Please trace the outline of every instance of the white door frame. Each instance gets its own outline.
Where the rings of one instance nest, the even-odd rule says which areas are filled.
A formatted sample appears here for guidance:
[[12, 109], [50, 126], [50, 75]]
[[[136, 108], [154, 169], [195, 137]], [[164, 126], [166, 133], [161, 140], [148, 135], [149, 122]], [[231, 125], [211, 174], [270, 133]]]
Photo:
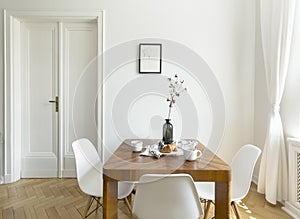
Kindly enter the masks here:
[[[103, 78], [104, 60], [103, 56], [104, 48], [104, 11], [47, 11], [20, 11], [4, 10], [4, 107], [4, 178], [4, 183], [14, 182], [20, 179], [21, 165], [22, 136], [21, 123], [21, 80], [20, 57], [20, 21], [25, 20], [35, 20], [39, 19], [43, 20], [64, 21], [85, 21], [96, 20], [98, 29], [98, 56], [100, 59], [102, 66], [98, 66], [98, 120], [98, 152], [103, 160], [103, 103]], [[59, 136], [61, 136], [59, 140], [59, 155], [60, 163], [62, 160], [63, 132], [62, 128], [63, 114], [61, 112], [59, 122]], [[61, 74], [59, 77], [59, 93], [61, 93], [62, 88]], [[59, 173], [59, 177], [62, 177], [62, 171], [60, 168]], [[60, 58], [59, 63], [63, 62]]]

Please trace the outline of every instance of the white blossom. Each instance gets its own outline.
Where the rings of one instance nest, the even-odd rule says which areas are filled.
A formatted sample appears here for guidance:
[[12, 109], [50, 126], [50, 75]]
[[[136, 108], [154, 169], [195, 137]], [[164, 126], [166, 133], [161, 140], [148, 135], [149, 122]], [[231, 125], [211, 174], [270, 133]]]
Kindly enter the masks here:
[[168, 102], [170, 102], [169, 104], [169, 108], [168, 119], [170, 119], [171, 109], [173, 105], [180, 96], [182, 92], [187, 91], [187, 89], [182, 86], [184, 82], [184, 80], [180, 80], [177, 74], [175, 74], [174, 79], [170, 78], [168, 78], [169, 83], [170, 81], [169, 88], [169, 97], [167, 99]]

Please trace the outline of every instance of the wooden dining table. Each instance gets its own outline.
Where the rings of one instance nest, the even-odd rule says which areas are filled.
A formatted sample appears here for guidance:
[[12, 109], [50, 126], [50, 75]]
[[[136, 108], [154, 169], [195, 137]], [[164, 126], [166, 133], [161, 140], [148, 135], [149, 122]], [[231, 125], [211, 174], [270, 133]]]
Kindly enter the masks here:
[[[103, 219], [114, 219], [118, 218], [118, 201], [117, 197], [118, 191], [118, 181], [138, 181], [143, 174], [162, 174], [185, 173], [190, 174], [195, 181], [200, 182], [215, 182], [215, 219], [223, 219], [230, 218], [230, 198], [231, 176], [231, 169], [229, 165], [198, 141], [197, 148], [202, 151], [202, 156], [194, 161], [185, 161], [184, 156], [163, 156], [157, 159], [157, 158], [145, 156], [140, 156], [141, 153], [133, 152], [130, 142], [137, 139], [127, 139], [113, 152], [111, 156], [104, 165], [103, 170]], [[157, 143], [157, 140], [143, 139], [145, 140], [138, 139], [143, 141], [143, 146]]]

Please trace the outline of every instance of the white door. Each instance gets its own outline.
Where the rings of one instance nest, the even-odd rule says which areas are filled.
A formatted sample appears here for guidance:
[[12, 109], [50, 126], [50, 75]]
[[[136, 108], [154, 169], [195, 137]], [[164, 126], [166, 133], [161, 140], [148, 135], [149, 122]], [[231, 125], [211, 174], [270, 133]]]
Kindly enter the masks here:
[[96, 23], [91, 23], [67, 23], [61, 24], [63, 42], [62, 43], [62, 63], [61, 92], [62, 108], [61, 117], [64, 121], [61, 127], [62, 130], [61, 135], [61, 143], [63, 148], [61, 162], [61, 177], [68, 177], [75, 176], [74, 159], [73, 151], [71, 145], [74, 140], [85, 137], [87, 138], [97, 146], [97, 128], [96, 117], [97, 75], [98, 74], [97, 67], [97, 28]]
[[82, 137], [86, 137], [92, 140], [96, 144], [97, 136], [97, 132], [93, 118], [94, 118], [95, 106], [93, 102], [97, 88], [97, 69], [93, 66], [91, 67], [92, 71], [85, 77], [85, 69], [89, 69], [90, 64], [97, 54], [97, 31], [96, 24], [92, 22], [84, 23], [40, 22], [21, 22], [21, 31], [22, 95], [22, 155], [21, 178], [34, 177], [68, 177], [75, 176], [75, 164], [71, 144], [73, 140]]
[[58, 94], [57, 86], [58, 82], [58, 25], [55, 23], [21, 23], [21, 52], [22, 74], [22, 126], [22, 154], [21, 177], [58, 177], [58, 155], [57, 122], [58, 114], [55, 110], [55, 104], [49, 103], [49, 100], [53, 100]]

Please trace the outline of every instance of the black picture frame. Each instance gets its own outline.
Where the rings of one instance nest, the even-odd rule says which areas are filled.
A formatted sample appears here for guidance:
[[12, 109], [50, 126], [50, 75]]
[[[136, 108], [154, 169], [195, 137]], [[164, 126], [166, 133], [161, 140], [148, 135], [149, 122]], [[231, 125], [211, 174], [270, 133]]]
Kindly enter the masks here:
[[139, 46], [139, 73], [144, 74], [161, 74], [162, 66], [162, 44], [156, 43], [140, 43]]

